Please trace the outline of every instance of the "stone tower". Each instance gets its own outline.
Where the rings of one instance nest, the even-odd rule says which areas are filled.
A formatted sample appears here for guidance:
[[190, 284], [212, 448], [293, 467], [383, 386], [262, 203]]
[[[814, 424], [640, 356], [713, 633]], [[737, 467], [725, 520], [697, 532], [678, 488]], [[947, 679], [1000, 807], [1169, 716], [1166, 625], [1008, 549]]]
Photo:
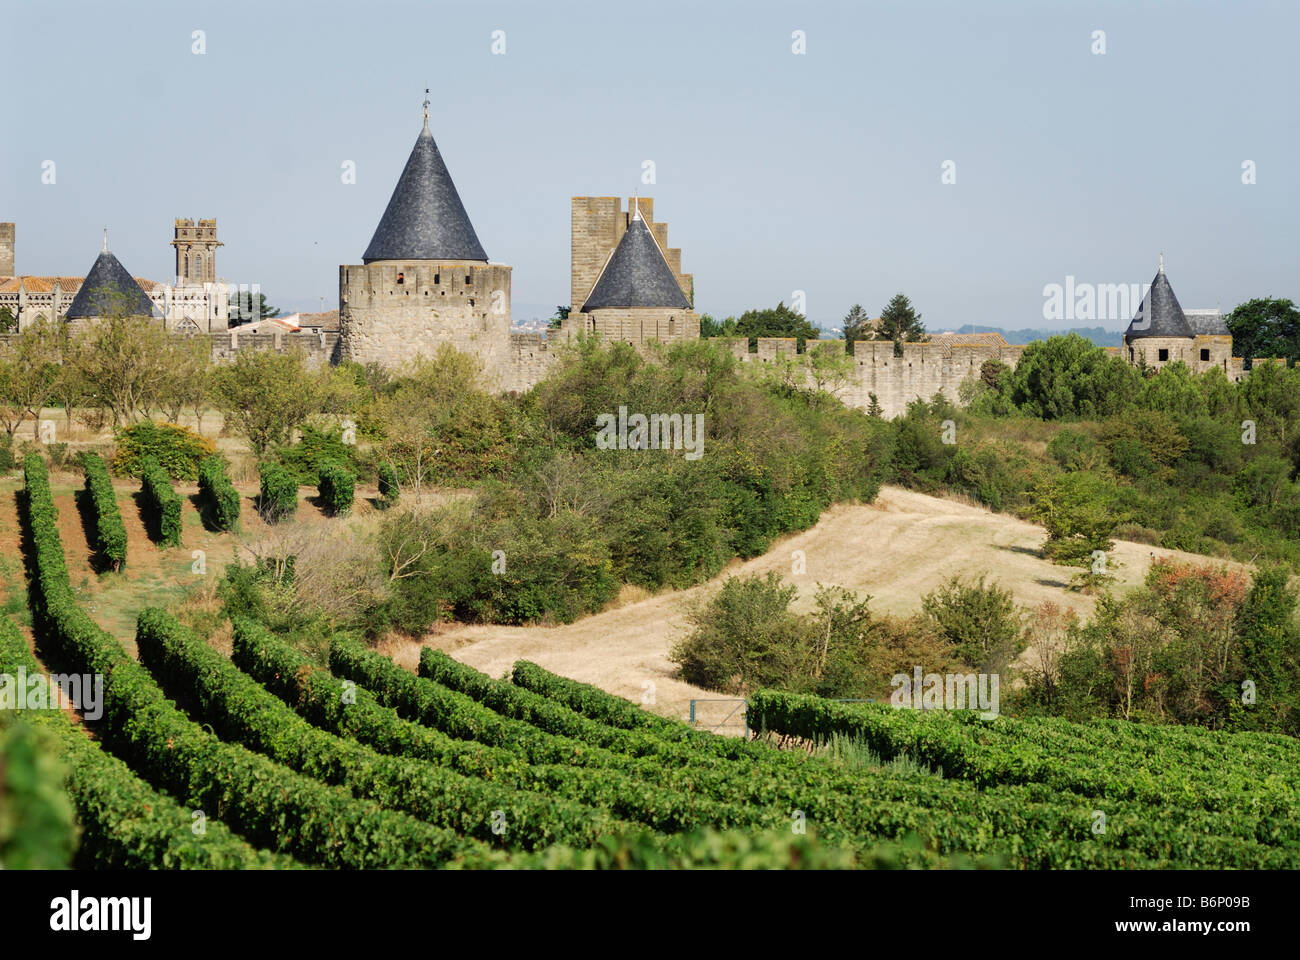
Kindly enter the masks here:
[[15, 275], [15, 223], [11, 222], [0, 223], [0, 277], [10, 277]]
[[639, 346], [654, 338], [664, 343], [699, 337], [699, 316], [693, 312], [693, 277], [681, 272], [681, 250], [667, 247], [667, 224], [653, 222], [653, 198], [629, 198], [627, 212], [622, 211], [617, 197], [573, 197], [572, 206], [571, 319], [564, 325], [570, 333], [580, 330], [596, 333], [609, 340], [622, 340]]
[[1124, 335], [1124, 348], [1129, 363], [1145, 362], [1146, 366], [1158, 369], [1180, 359], [1190, 368], [1196, 369], [1199, 359], [1196, 353], [1196, 334], [1186, 317], [1166, 277], [1161, 256], [1159, 268], [1147, 294]]
[[487, 387], [498, 387], [510, 361], [511, 266], [490, 262], [469, 219], [443, 159], [428, 127], [427, 100], [424, 124], [360, 265], [341, 265], [339, 279], [340, 352], [342, 359], [395, 367], [419, 355], [432, 356], [444, 342], [481, 360]]
[[216, 219], [201, 219], [197, 221], [177, 218], [175, 222], [173, 246], [176, 252], [176, 277], [180, 279], [178, 285], [190, 283], [199, 284], [216, 281], [215, 258], [216, 247], [224, 245], [217, 240]]

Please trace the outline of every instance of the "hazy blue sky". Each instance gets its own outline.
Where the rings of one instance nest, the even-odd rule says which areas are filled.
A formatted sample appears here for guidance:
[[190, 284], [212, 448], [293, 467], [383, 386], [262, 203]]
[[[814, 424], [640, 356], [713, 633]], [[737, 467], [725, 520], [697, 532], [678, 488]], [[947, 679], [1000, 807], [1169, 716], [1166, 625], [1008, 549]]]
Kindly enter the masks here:
[[[1300, 298], [1297, 184], [1300, 141], [1300, 5], [1292, 2], [954, 3], [640, 3], [190, 2], [5, 2], [7, 124], [0, 161], [0, 219], [17, 221], [17, 272], [85, 274], [109, 224], [111, 247], [134, 274], [163, 279], [172, 273], [171, 222], [175, 216], [219, 218], [219, 273], [232, 282], [258, 282], [276, 305], [337, 307], [338, 264], [359, 262], [419, 130], [424, 87], [432, 88], [431, 127], [489, 257], [512, 265], [516, 321], [569, 301], [570, 195], [651, 195], [696, 284], [696, 309], [721, 316], [806, 293], [809, 318], [831, 326], [857, 301], [875, 314], [895, 291], [909, 293], [932, 331], [965, 323], [1043, 327], [1044, 284], [1149, 282], [1160, 250], [1183, 307], [1230, 307], [1254, 295]], [[641, 185], [642, 161], [654, 160], [657, 183]], [[492, 54], [492, 31], [505, 30], [506, 55]], [[806, 32], [806, 55], [792, 54], [792, 31]], [[1257, 183], [1242, 184], [1242, 161], [1255, 162]], [[341, 183], [342, 163], [355, 161], [357, 183]], [[192, 31], [205, 30], [206, 54], [194, 55]], [[941, 184], [942, 163], [955, 162], [956, 184]], [[1093, 54], [1093, 30], [1105, 30], [1106, 54]], [[56, 184], [41, 184], [44, 161], [55, 161]]]

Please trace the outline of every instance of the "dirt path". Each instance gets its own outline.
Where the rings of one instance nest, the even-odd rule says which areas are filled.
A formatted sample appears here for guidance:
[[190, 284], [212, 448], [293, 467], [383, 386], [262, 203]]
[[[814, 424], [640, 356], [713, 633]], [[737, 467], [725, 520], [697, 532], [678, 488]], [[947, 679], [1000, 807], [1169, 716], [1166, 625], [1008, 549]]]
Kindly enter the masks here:
[[[732, 564], [722, 576], [699, 588], [657, 595], [565, 625], [550, 627], [453, 626], [425, 639], [425, 643], [447, 650], [460, 660], [497, 677], [506, 673], [517, 659], [531, 659], [545, 668], [639, 702], [653, 692], [652, 710], [683, 718], [691, 699], [720, 696], [674, 679], [675, 666], [667, 659], [672, 644], [686, 632], [683, 605], [703, 591], [712, 591], [728, 575], [777, 572], [800, 589], [794, 609], [811, 611], [818, 582], [871, 594], [873, 610], [905, 615], [919, 611], [920, 598], [951, 575], [976, 576], [987, 574], [1011, 590], [1019, 603], [1029, 607], [1049, 599], [1088, 617], [1095, 601], [1066, 589], [1067, 574], [1036, 555], [1046, 535], [1040, 527], [1007, 515], [894, 487], [885, 487], [873, 505], [836, 505], [810, 530], [788, 537], [760, 558]], [[1113, 555], [1118, 591], [1140, 584], [1153, 557], [1174, 557], [1206, 563], [1207, 558], [1130, 542], [1117, 542]], [[418, 661], [419, 644], [401, 643], [389, 647], [394, 658], [410, 668]], [[806, 573], [792, 573], [795, 550], [805, 555]]]

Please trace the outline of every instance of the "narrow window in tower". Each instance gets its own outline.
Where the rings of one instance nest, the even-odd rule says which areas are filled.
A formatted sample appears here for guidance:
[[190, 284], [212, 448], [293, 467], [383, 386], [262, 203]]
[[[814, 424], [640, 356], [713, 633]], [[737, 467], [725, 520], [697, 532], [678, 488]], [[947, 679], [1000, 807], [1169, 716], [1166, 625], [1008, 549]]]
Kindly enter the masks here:
[[1210, 350], [1202, 348], [1200, 352], [1200, 359], [1203, 361], [1210, 361]]
[[397, 276], [397, 280], [396, 281], [398, 285], [404, 284], [404, 273], [399, 272]]
[[466, 285], [470, 285], [472, 282], [472, 280], [471, 276], [466, 276], [465, 281]]
[[1158, 358], [1159, 362], [1166, 362], [1169, 358], [1169, 353], [1168, 349], [1160, 349], [1158, 352]]
[[433, 281], [436, 286], [440, 283], [440, 274], [435, 274]]

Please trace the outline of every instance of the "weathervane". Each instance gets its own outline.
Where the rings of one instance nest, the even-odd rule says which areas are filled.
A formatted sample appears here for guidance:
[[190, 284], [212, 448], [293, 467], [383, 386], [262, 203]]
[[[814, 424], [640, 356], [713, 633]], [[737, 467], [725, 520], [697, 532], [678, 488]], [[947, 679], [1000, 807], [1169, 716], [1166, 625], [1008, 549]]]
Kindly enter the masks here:
[[106, 252], [108, 251], [107, 242], [107, 227], [105, 226], [103, 230], [103, 251]]
[[1164, 274], [1163, 252], [1161, 252], [1159, 256], [1159, 273]]
[[427, 87], [425, 93], [426, 95], [423, 104], [423, 113], [424, 125], [427, 130], [428, 127], [429, 113], [428, 109], [430, 104], [429, 95], [430, 91]]

